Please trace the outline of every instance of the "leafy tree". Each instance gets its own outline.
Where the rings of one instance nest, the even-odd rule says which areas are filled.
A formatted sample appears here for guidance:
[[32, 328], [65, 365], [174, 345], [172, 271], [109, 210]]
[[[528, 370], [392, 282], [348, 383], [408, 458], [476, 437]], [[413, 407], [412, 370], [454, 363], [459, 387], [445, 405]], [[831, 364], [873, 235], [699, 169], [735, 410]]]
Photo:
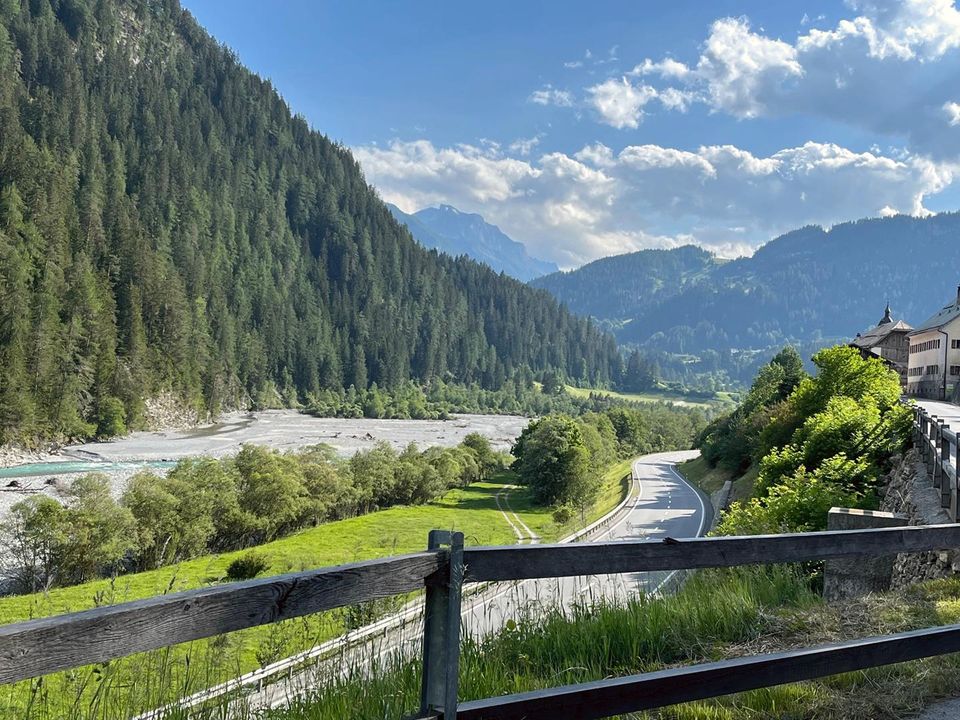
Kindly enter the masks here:
[[15, 580], [15, 587], [18, 592], [29, 593], [48, 588], [60, 580], [61, 565], [66, 539], [65, 509], [59, 502], [43, 494], [27, 498], [15, 504], [0, 524], [0, 543], [9, 564], [8, 571]]
[[304, 514], [306, 495], [299, 467], [294, 458], [280, 454], [262, 446], [244, 445], [233, 462], [239, 474], [238, 499], [241, 510], [256, 518], [259, 542], [269, 541], [281, 533], [297, 526], [297, 522]]
[[535, 502], [545, 505], [586, 502], [592, 493], [589, 476], [590, 464], [589, 450], [585, 445], [581, 426], [572, 418], [561, 416], [549, 416], [529, 424], [521, 434], [511, 451], [516, 458], [514, 466], [521, 482], [531, 488]]
[[127, 428], [125, 423], [126, 411], [122, 402], [119, 398], [110, 396], [102, 399], [99, 404], [98, 412], [97, 437], [103, 439], [126, 434]]
[[97, 577], [104, 572], [111, 573], [119, 570], [124, 559], [136, 549], [136, 522], [130, 510], [119, 505], [110, 494], [110, 479], [103, 474], [91, 473], [74, 480], [66, 494], [68, 506], [64, 531], [65, 535], [60, 562], [62, 582], [81, 583]]
[[475, 432], [467, 435], [462, 442], [462, 446], [474, 452], [480, 469], [480, 480], [484, 480], [490, 477], [491, 474], [502, 467], [501, 460], [497, 453], [492, 448], [489, 439], [479, 433]]

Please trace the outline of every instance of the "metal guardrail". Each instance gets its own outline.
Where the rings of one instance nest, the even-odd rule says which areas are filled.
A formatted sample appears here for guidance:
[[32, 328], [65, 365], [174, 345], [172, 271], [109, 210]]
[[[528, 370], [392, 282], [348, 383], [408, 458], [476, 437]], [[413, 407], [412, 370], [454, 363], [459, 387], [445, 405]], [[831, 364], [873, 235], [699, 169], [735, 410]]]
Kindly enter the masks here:
[[936, 489], [940, 491], [942, 508], [947, 509], [950, 519], [954, 522], [958, 522], [958, 490], [957, 433], [935, 415], [930, 415], [923, 407], [914, 407], [914, 445], [918, 450]]
[[780, 563], [960, 548], [960, 524], [773, 535], [545, 545], [463, 548], [463, 534], [432, 530], [425, 552], [201, 589], [70, 614], [0, 626], [0, 682], [8, 683], [153, 649], [426, 587], [423, 653], [425, 668], [419, 717], [468, 720], [596, 718], [952, 652], [960, 651], [960, 625], [681, 668], [461, 703], [457, 699], [461, 591], [464, 583]]

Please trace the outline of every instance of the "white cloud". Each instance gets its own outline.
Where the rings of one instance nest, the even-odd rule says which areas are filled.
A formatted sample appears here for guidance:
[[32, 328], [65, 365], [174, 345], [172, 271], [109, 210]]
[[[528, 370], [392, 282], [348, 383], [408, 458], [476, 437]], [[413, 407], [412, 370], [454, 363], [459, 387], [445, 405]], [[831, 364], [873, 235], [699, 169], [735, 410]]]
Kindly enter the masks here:
[[960, 125], [960, 103], [949, 101], [943, 104], [942, 108], [948, 119], [948, 124], [951, 126], [955, 126]]
[[693, 63], [670, 57], [643, 60], [627, 75], [647, 78], [665, 110], [687, 111], [692, 104], [703, 103], [711, 112], [722, 112], [741, 119], [800, 114], [825, 118], [905, 142], [912, 152], [943, 158], [960, 158], [960, 134], [953, 129], [960, 120], [960, 107], [956, 113], [955, 80], [960, 73], [960, 14], [954, 0], [847, 0], [852, 14], [823, 29], [809, 27], [826, 19], [805, 17], [795, 40], [776, 38], [751, 28], [747, 18], [721, 18], [712, 23]]
[[408, 209], [444, 202], [483, 215], [538, 254], [569, 267], [600, 256], [650, 247], [665, 247], [694, 242], [730, 255], [741, 254], [777, 234], [812, 222], [825, 225], [860, 217], [894, 213], [927, 214], [923, 199], [950, 185], [957, 168], [906, 153], [897, 158], [872, 152], [856, 152], [833, 144], [810, 142], [763, 156], [729, 145], [704, 146], [692, 151], [649, 144], [626, 146], [618, 152], [600, 143], [588, 145], [575, 154], [549, 153], [534, 160], [507, 156], [498, 151], [466, 145], [444, 149], [422, 140], [411, 142], [395, 141], [386, 147], [361, 147], [353, 149], [367, 176], [386, 199]]
[[634, 85], [624, 77], [619, 80], [611, 79], [587, 89], [591, 104], [599, 114], [603, 122], [616, 128], [637, 128], [642, 120], [644, 106], [657, 96], [657, 91], [647, 85]]
[[524, 157], [528, 156], [531, 152], [540, 142], [543, 136], [542, 134], [538, 134], [529, 138], [519, 138], [510, 144], [508, 148], [510, 151]]
[[681, 79], [688, 76], [691, 71], [687, 65], [668, 57], [658, 62], [654, 62], [650, 59], [646, 59], [643, 63], [634, 67], [627, 75], [638, 76], [655, 74], [667, 79]]
[[768, 38], [751, 31], [749, 24], [744, 18], [726, 18], [714, 22], [693, 75], [704, 85], [707, 101], [713, 108], [723, 110], [735, 116], [745, 118], [754, 117], [765, 112], [771, 91], [786, 81], [802, 76], [803, 72], [794, 47], [782, 41]]
[[696, 95], [692, 92], [688, 91], [684, 91], [674, 87], [668, 87], [657, 91], [657, 98], [666, 109], [681, 112], [686, 112], [689, 107], [696, 99]]
[[548, 84], [532, 93], [529, 98], [531, 102], [542, 105], [554, 105], [560, 107], [572, 107], [574, 104], [574, 98], [572, 93], [566, 90], [561, 90], [554, 88]]

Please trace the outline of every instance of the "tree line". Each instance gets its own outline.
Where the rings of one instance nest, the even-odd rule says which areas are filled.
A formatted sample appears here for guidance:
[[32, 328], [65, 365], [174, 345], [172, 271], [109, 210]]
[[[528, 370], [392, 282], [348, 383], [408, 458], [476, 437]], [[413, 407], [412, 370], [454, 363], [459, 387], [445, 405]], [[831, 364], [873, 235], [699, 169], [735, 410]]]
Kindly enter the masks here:
[[588, 412], [579, 417], [556, 414], [534, 420], [525, 427], [510, 451], [515, 459], [512, 465], [522, 484], [530, 488], [534, 501], [541, 505], [556, 506], [558, 519], [568, 518], [576, 511], [582, 518], [601, 492], [603, 471], [614, 461], [646, 453], [688, 448], [704, 426], [702, 415], [694, 411], [681, 411], [650, 408], [645, 410], [621, 406], [599, 412]]
[[564, 378], [557, 371], [547, 371], [538, 376], [525, 366], [520, 368], [496, 390], [486, 389], [478, 384], [466, 385], [435, 380], [425, 386], [408, 380], [393, 388], [381, 388], [375, 383], [365, 390], [353, 388], [319, 391], [311, 400], [306, 412], [322, 417], [406, 419], [447, 419], [453, 413], [497, 414], [514, 414], [534, 417], [558, 413], [578, 416], [590, 411], [597, 412], [619, 405], [641, 405], [613, 397], [602, 392], [592, 392], [584, 398], [566, 393]]
[[567, 311], [545, 291], [533, 289], [475, 262], [425, 250], [397, 223], [369, 185], [351, 154], [295, 116], [269, 83], [244, 69], [229, 50], [215, 42], [176, 1], [118, 2], [107, 0], [0, 0], [0, 443], [46, 436], [106, 435], [145, 423], [145, 399], [171, 390], [199, 417], [227, 408], [309, 404], [325, 391], [397, 387], [409, 380], [501, 388], [522, 365], [537, 373], [552, 369], [592, 387], [619, 383], [624, 364], [612, 337]]
[[286, 454], [260, 446], [247, 445], [233, 458], [219, 460], [208, 458], [182, 460], [164, 477], [145, 470], [131, 477], [118, 502], [111, 494], [109, 477], [94, 472], [74, 480], [64, 492], [64, 504], [42, 493], [18, 502], [0, 524], [0, 543], [17, 591], [26, 592], [82, 583], [98, 577], [133, 571], [148, 570], [204, 555], [255, 546], [308, 527], [393, 506], [423, 504], [454, 488], [483, 480], [508, 463], [507, 455], [493, 451], [486, 437], [473, 432], [454, 448], [432, 447], [421, 452], [413, 444], [400, 452], [382, 442], [345, 460], [337, 457], [329, 446], [317, 446]]

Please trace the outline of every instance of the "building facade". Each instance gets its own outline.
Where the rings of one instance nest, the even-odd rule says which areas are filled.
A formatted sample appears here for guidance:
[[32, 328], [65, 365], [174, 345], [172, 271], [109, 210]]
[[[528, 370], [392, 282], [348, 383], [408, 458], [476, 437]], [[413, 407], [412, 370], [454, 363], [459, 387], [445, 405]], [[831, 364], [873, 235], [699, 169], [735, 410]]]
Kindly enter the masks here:
[[864, 357], [874, 357], [882, 359], [888, 366], [897, 371], [900, 376], [902, 387], [907, 388], [909, 376], [908, 371], [910, 341], [908, 337], [913, 328], [903, 321], [895, 321], [892, 316], [891, 309], [888, 303], [883, 317], [877, 326], [857, 336], [849, 345], [858, 349]]
[[909, 356], [907, 374], [907, 394], [932, 399], [948, 399], [954, 396], [960, 382], [960, 287], [958, 287], [957, 298], [908, 334]]

